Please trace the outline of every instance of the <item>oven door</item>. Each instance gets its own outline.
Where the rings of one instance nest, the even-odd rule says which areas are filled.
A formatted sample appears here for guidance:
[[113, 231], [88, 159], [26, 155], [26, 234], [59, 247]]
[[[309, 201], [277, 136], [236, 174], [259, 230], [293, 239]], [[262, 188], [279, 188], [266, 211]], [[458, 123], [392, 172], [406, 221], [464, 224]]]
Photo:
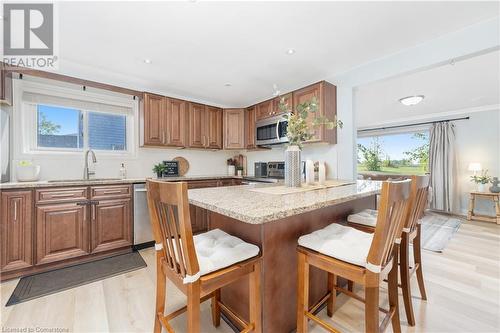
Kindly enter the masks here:
[[257, 122], [256, 127], [256, 145], [267, 145], [280, 144], [288, 142], [287, 133], [287, 129], [288, 121], [282, 116], [275, 117], [269, 118]]

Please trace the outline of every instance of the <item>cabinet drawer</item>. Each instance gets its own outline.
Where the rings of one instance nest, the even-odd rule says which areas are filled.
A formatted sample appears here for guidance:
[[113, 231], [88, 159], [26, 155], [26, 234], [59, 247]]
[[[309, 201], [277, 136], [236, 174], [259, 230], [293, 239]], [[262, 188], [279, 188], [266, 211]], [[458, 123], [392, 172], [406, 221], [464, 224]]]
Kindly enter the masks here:
[[87, 187], [69, 187], [67, 188], [54, 188], [40, 189], [36, 190], [36, 196], [35, 194], [37, 204], [60, 202], [69, 202], [87, 199]]
[[188, 184], [188, 189], [208, 188], [209, 187], [216, 187], [219, 185], [219, 181], [217, 180], [202, 180], [198, 181], [189, 181]]
[[117, 185], [113, 186], [97, 186], [91, 187], [91, 199], [117, 198], [130, 197], [132, 192], [130, 185]]

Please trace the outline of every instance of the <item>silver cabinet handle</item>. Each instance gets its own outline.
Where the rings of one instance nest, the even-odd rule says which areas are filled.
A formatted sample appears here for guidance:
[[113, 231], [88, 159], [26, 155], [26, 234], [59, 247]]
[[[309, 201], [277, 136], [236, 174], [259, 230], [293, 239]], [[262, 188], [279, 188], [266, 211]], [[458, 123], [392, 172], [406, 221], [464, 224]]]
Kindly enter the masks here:
[[276, 138], [279, 139], [280, 139], [279, 133], [279, 129], [280, 121], [278, 121], [276, 125]]
[[14, 221], [17, 221], [17, 201], [14, 201]]
[[95, 220], [95, 212], [96, 208], [95, 205], [93, 205], [91, 206], [92, 212], [92, 220]]
[[[67, 193], [65, 194], [52, 194], [52, 197], [71, 197], [75, 195], [72, 193]], [[89, 171], [89, 174], [94, 174], [95, 172], [90, 173]]]
[[165, 144], [165, 133], [163, 130], [162, 135], [162, 144]]
[[104, 191], [103, 194], [117, 194], [121, 193], [121, 190], [112, 190], [108, 191]]

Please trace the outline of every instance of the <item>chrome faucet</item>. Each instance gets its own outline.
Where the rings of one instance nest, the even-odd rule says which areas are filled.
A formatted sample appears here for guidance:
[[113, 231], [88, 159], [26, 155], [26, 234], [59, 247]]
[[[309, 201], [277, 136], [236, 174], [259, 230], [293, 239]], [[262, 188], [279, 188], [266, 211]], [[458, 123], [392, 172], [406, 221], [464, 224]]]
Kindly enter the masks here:
[[93, 163], [96, 163], [97, 161], [95, 154], [91, 149], [88, 149], [85, 153], [85, 158], [84, 173], [83, 178], [86, 180], [90, 179], [90, 176], [94, 176], [95, 175], [95, 171], [90, 171], [88, 165], [88, 157], [90, 152], [92, 155], [92, 159]]

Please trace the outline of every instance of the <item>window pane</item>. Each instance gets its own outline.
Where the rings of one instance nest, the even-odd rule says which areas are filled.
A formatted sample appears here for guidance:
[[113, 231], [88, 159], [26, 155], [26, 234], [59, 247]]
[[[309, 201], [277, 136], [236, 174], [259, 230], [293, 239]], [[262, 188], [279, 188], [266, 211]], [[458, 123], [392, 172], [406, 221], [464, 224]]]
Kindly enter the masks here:
[[126, 150], [126, 115], [121, 115], [109, 114], [94, 112], [89, 112], [88, 117], [88, 124], [89, 146], [91, 149], [104, 150], [115, 150], [122, 151]]
[[359, 173], [374, 173], [404, 175], [425, 174], [428, 170], [429, 140], [429, 132], [419, 132], [417, 133], [408, 133], [358, 138], [358, 161], [357, 165]]
[[38, 147], [63, 148], [83, 148], [83, 135], [82, 114], [79, 110], [67, 108], [42, 105], [37, 105], [37, 141]]

